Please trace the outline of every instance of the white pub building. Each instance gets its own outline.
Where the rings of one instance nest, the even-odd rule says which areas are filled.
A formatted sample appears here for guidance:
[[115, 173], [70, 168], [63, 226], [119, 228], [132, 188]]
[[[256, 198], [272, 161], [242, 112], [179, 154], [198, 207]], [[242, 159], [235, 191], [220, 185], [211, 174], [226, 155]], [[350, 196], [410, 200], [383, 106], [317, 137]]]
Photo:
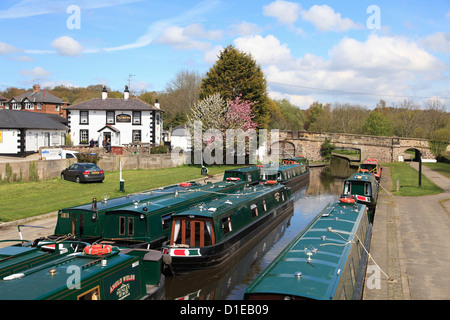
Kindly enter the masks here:
[[126, 85], [123, 98], [108, 98], [107, 90], [103, 86], [102, 98], [96, 98], [66, 107], [68, 123], [70, 130], [71, 139], [75, 145], [89, 144], [92, 139], [101, 147], [104, 140], [109, 142], [111, 146], [121, 146], [129, 144], [148, 143], [151, 145], [159, 145], [162, 141], [162, 114], [158, 101], [152, 106], [136, 98], [129, 98], [129, 93], [128, 88]]

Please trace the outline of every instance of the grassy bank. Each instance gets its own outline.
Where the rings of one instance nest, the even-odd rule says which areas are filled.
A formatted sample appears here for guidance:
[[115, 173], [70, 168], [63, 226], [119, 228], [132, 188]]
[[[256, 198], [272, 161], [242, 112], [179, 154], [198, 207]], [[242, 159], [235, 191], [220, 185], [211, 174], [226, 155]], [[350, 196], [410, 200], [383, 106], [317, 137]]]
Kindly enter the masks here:
[[444, 163], [439, 162], [435, 163], [423, 163], [423, 165], [445, 176], [450, 179], [450, 164], [448, 163]]
[[[119, 172], [105, 172], [105, 179], [103, 183], [86, 183], [78, 184], [74, 182], [62, 180], [58, 178], [43, 181], [0, 184], [0, 221], [4, 222], [16, 220], [56, 211], [63, 208], [69, 207], [91, 202], [94, 197], [100, 200], [106, 195], [112, 198], [124, 195], [119, 189]], [[150, 170], [131, 170], [123, 171], [122, 175], [125, 182], [125, 194], [135, 193], [185, 181], [201, 178], [200, 167], [188, 166], [183, 166], [174, 168]], [[208, 168], [211, 175], [222, 173], [227, 169], [234, 168], [231, 166], [213, 166]]]
[[[408, 163], [402, 162], [398, 162], [394, 163], [386, 163], [382, 165], [390, 168], [392, 183], [392, 188], [391, 192], [397, 196], [421, 196], [425, 195], [438, 194], [444, 191], [432, 182], [422, 174], [422, 180], [421, 187], [418, 186], [419, 177], [418, 176], [418, 171], [411, 167]], [[399, 190], [397, 193], [397, 181], [399, 181]]]

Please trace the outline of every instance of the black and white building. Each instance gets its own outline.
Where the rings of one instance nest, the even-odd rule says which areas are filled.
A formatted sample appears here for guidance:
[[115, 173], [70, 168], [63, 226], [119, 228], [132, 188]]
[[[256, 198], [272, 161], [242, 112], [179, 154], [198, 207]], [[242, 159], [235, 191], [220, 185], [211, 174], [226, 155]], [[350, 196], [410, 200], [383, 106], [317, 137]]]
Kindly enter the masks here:
[[107, 89], [103, 87], [102, 98], [96, 98], [70, 106], [63, 108], [68, 111], [67, 118], [72, 142], [76, 145], [88, 144], [92, 139], [97, 142], [101, 147], [103, 140], [110, 141], [110, 146], [120, 146], [135, 143], [148, 143], [151, 145], [160, 145], [162, 141], [162, 128], [163, 124], [162, 117], [162, 111], [158, 102], [152, 106], [138, 99], [129, 97], [129, 92], [126, 85], [123, 98], [108, 98]]
[[46, 114], [29, 112], [14, 110], [0, 110], [0, 154], [23, 155], [30, 153], [38, 152], [40, 147], [45, 147], [60, 146], [65, 144], [65, 135], [67, 132], [67, 128], [64, 124], [65, 119], [59, 116]]

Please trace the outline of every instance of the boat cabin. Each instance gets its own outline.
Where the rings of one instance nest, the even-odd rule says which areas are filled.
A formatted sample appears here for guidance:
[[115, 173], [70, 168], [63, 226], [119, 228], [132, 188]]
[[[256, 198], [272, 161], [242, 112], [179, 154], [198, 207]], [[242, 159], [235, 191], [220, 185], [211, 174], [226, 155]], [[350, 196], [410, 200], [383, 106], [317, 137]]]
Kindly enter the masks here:
[[275, 217], [282, 216], [288, 205], [293, 206], [290, 189], [274, 181], [247, 187], [243, 190], [189, 209], [173, 215], [170, 239], [167, 243], [163, 244], [163, 252], [172, 256], [172, 266], [174, 270], [182, 273], [200, 268], [212, 267], [220, 264], [227, 260], [233, 253], [237, 251], [256, 235], [254, 233], [265, 224], [269, 225]]
[[239, 192], [247, 185], [245, 181], [221, 181], [214, 184], [210, 183], [192, 188], [168, 193], [164, 196], [147, 201], [140, 202], [136, 201], [134, 204], [105, 212], [105, 226], [100, 243], [105, 243], [129, 247], [160, 248], [163, 242], [167, 240], [170, 232], [171, 222], [172, 215], [197, 206], [212, 199], [217, 199], [225, 197], [230, 193]]
[[246, 290], [244, 298], [248, 300], [298, 300], [311, 299], [320, 300], [343, 299], [360, 299], [363, 286], [367, 260], [366, 250], [370, 242], [372, 226], [369, 222], [366, 206], [358, 203], [336, 202], [328, 206], [312, 220], [310, 224], [300, 233], [291, 242], [251, 284]]
[[105, 212], [132, 205], [136, 201], [141, 202], [152, 201], [160, 197], [164, 197], [168, 194], [177, 192], [198, 185], [195, 182], [173, 185], [137, 194], [130, 195], [109, 199], [106, 197], [100, 201], [93, 199], [92, 203], [63, 209], [59, 209], [57, 221], [53, 237], [58, 236], [72, 234], [75, 239], [80, 239], [84, 241], [92, 242], [99, 239], [102, 235], [104, 226]]
[[367, 159], [360, 164], [358, 168], [358, 172], [366, 172], [374, 174], [377, 180], [380, 180], [381, 178], [381, 173], [382, 169], [378, 161], [374, 159]]
[[237, 169], [226, 170], [224, 174], [223, 180], [226, 181], [245, 181], [248, 183], [254, 183], [259, 181], [260, 170], [260, 166], [249, 166], [251, 167], [235, 168]]
[[117, 248], [105, 247], [94, 250], [93, 246], [86, 246], [83, 253], [64, 254], [49, 262], [3, 277], [0, 281], [0, 300], [124, 300], [147, 299], [162, 299], [164, 295], [164, 277], [161, 273], [162, 261], [162, 256], [159, 251], [151, 250], [133, 250], [121, 251]]
[[364, 204], [368, 206], [370, 212], [373, 213], [375, 209], [378, 195], [378, 183], [374, 175], [370, 173], [356, 173], [349, 178], [344, 182], [343, 193], [342, 191], [343, 196], [347, 196], [354, 195], [357, 202]]

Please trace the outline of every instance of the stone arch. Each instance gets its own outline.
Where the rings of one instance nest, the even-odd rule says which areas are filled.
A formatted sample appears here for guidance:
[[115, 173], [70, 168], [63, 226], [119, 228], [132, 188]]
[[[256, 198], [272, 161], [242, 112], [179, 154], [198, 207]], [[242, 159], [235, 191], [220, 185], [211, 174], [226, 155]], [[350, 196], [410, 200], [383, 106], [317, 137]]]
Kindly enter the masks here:
[[271, 155], [274, 156], [278, 155], [279, 158], [283, 158], [288, 157], [295, 156], [295, 145], [291, 142], [284, 140], [280, 141], [278, 141], [273, 143], [271, 146]]
[[402, 156], [404, 161], [410, 161], [415, 162], [419, 161], [419, 157], [423, 157], [423, 154], [422, 150], [412, 147], [408, 147], [410, 148], [404, 148], [404, 149], [400, 155], [401, 156]]

